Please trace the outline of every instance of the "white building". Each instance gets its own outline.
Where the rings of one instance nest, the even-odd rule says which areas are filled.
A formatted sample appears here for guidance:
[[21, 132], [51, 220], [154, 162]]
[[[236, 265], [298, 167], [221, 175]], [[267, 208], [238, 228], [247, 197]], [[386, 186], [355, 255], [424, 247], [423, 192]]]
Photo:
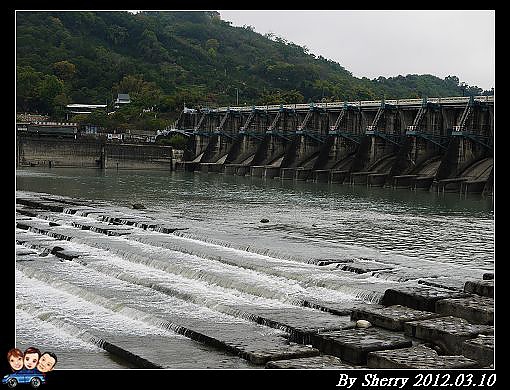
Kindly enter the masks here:
[[131, 103], [131, 102], [129, 94], [125, 94], [119, 93], [117, 98], [115, 102], [115, 106], [114, 107], [118, 109], [122, 105]]
[[78, 114], [89, 114], [94, 111], [97, 110], [106, 110], [108, 105], [104, 104], [72, 104], [68, 104], [66, 107], [67, 110], [66, 115], [67, 119], [69, 119], [69, 114], [75, 115]]

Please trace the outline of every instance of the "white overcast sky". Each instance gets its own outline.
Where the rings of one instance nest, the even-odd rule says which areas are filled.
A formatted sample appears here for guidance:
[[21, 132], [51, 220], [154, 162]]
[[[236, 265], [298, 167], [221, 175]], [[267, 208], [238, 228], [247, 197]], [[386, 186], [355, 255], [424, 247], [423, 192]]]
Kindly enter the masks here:
[[356, 77], [367, 77], [371, 79], [381, 76], [387, 77], [411, 74], [431, 74], [441, 78], [455, 74], [460, 80], [487, 90], [495, 85], [495, 10], [420, 10], [362, 11], [348, 10], [220, 10], [221, 20], [231, 21], [234, 26], [250, 25], [261, 34], [271, 32], [296, 44], [307, 47], [311, 53], [322, 56], [339, 63]]

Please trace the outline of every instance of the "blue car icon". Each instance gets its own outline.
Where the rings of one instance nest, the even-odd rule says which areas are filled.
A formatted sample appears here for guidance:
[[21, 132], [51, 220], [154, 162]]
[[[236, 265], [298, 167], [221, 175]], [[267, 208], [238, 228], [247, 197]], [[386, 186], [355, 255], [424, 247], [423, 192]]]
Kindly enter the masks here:
[[35, 369], [31, 370], [22, 369], [22, 370], [6, 375], [2, 379], [2, 383], [7, 385], [10, 388], [15, 388], [19, 383], [24, 384], [30, 384], [34, 388], [38, 388], [42, 384], [46, 382], [43, 374], [36, 370]]

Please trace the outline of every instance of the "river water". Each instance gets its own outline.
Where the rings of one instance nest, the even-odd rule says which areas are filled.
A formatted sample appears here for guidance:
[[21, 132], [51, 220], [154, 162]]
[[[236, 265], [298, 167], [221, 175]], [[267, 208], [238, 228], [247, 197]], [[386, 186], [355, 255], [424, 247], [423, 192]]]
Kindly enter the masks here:
[[[38, 268], [34, 262], [21, 262], [17, 270], [17, 315], [27, 326], [17, 328], [18, 341], [22, 346], [43, 341], [30, 339], [31, 328], [44, 321], [37, 333], [55, 341], [51, 346], [65, 356], [74, 356], [69, 344], [79, 348], [83, 356], [90, 356], [85, 367], [120, 368], [128, 365], [114, 361], [76, 329], [92, 329], [104, 335], [108, 330], [122, 328], [126, 338], [149, 337], [153, 340], [163, 339], [175, 346], [171, 368], [252, 368], [244, 360], [211, 350], [197, 342], [158, 327], [158, 322], [146, 320], [151, 316], [173, 316], [182, 324], [214, 333], [219, 330], [205, 328], [205, 322], [225, 321], [245, 333], [252, 331], [244, 316], [235, 316], [240, 306], [250, 313], [277, 309], [290, 312], [300, 300], [331, 302], [377, 301], [384, 289], [397, 280], [387, 276], [363, 274], [346, 275], [332, 267], [317, 267], [318, 260], [340, 261], [354, 259], [360, 262], [389, 264], [401, 270], [425, 270], [440, 277], [450, 270], [468, 273], [494, 271], [494, 198], [356, 186], [181, 172], [19, 168], [16, 173], [16, 189], [22, 192], [40, 192], [102, 202], [113, 210], [128, 210], [133, 203], [145, 204], [144, 215], [178, 224], [184, 228], [171, 235], [144, 232], [132, 235], [133, 239], [97, 239], [88, 231], [78, 230], [71, 242], [76, 249], [84, 248], [95, 257], [85, 266], [74, 263], [50, 262]], [[107, 311], [109, 302], [129, 307], [129, 322], [118, 312]], [[28, 303], [39, 294], [46, 294], [46, 306], [37, 308]], [[283, 331], [258, 325], [266, 338], [276, 337]], [[71, 217], [63, 214], [57, 220], [72, 231]], [[75, 361], [63, 359], [60, 368], [78, 368]], [[72, 310], [77, 307], [91, 306], [84, 317]], [[135, 310], [150, 314], [147, 318], [133, 315]], [[87, 291], [103, 297], [91, 299]], [[181, 353], [184, 349], [190, 353], [185, 359]], [[69, 327], [62, 333], [62, 323]], [[63, 308], [62, 300], [70, 303]], [[66, 281], [65, 289], [60, 283]]]

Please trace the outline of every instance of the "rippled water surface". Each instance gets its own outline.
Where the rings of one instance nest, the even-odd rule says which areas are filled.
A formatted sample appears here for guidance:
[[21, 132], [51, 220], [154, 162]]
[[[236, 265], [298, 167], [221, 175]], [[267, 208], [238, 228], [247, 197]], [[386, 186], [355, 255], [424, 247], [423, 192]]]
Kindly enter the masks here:
[[[49, 169], [27, 168], [16, 170], [16, 185], [20, 196], [37, 197], [42, 193], [99, 201], [96, 213], [36, 211], [36, 216], [23, 219], [34, 228], [17, 228], [16, 299], [17, 341], [20, 346], [36, 345], [58, 352], [61, 368], [132, 368], [127, 362], [116, 359], [101, 348], [104, 340], [122, 345], [128, 350], [170, 368], [263, 368], [227, 349], [222, 350], [191, 338], [188, 329], [243, 351], [296, 353], [302, 346], [289, 345], [284, 337], [301, 327], [333, 329], [349, 323], [348, 309], [358, 302], [379, 302], [385, 290], [399, 283], [415, 283], [420, 277], [433, 281], [454, 276], [458, 282], [494, 269], [494, 218], [492, 198], [330, 184], [298, 182], [209, 174], [151, 171], [104, 171], [89, 169]], [[129, 232], [126, 236], [110, 236], [94, 230], [82, 230], [79, 224], [96, 224], [112, 228], [100, 215], [112, 216], [118, 212], [128, 218], [142, 218], [183, 228], [171, 233], [124, 225]], [[65, 249], [82, 253], [76, 260], [66, 262], [44, 251], [45, 245], [57, 245]], [[358, 273], [341, 268], [345, 261], [381, 267], [383, 271]], [[142, 203], [147, 209], [140, 211], [131, 209], [133, 203]], [[319, 265], [317, 260], [334, 260], [332, 264]], [[58, 234], [67, 235], [67, 242], [58, 238]], [[77, 354], [85, 357], [83, 362], [75, 360]]]
[[[140, 202], [155, 213], [182, 217], [183, 223], [199, 236], [211, 240], [224, 240], [240, 245], [250, 245], [275, 251], [288, 256], [295, 254], [312, 257], [320, 253], [326, 254], [339, 251], [346, 255], [365, 256], [372, 258], [383, 256], [403, 256], [489, 269], [494, 267], [494, 240], [493, 199], [479, 196], [464, 197], [457, 194], [443, 194], [331, 184], [295, 182], [213, 174], [200, 174], [135, 171], [110, 171], [67, 169], [30, 169], [17, 170], [17, 188], [90, 199], [106, 200], [125, 206]], [[265, 217], [271, 222], [265, 224], [258, 222]]]

